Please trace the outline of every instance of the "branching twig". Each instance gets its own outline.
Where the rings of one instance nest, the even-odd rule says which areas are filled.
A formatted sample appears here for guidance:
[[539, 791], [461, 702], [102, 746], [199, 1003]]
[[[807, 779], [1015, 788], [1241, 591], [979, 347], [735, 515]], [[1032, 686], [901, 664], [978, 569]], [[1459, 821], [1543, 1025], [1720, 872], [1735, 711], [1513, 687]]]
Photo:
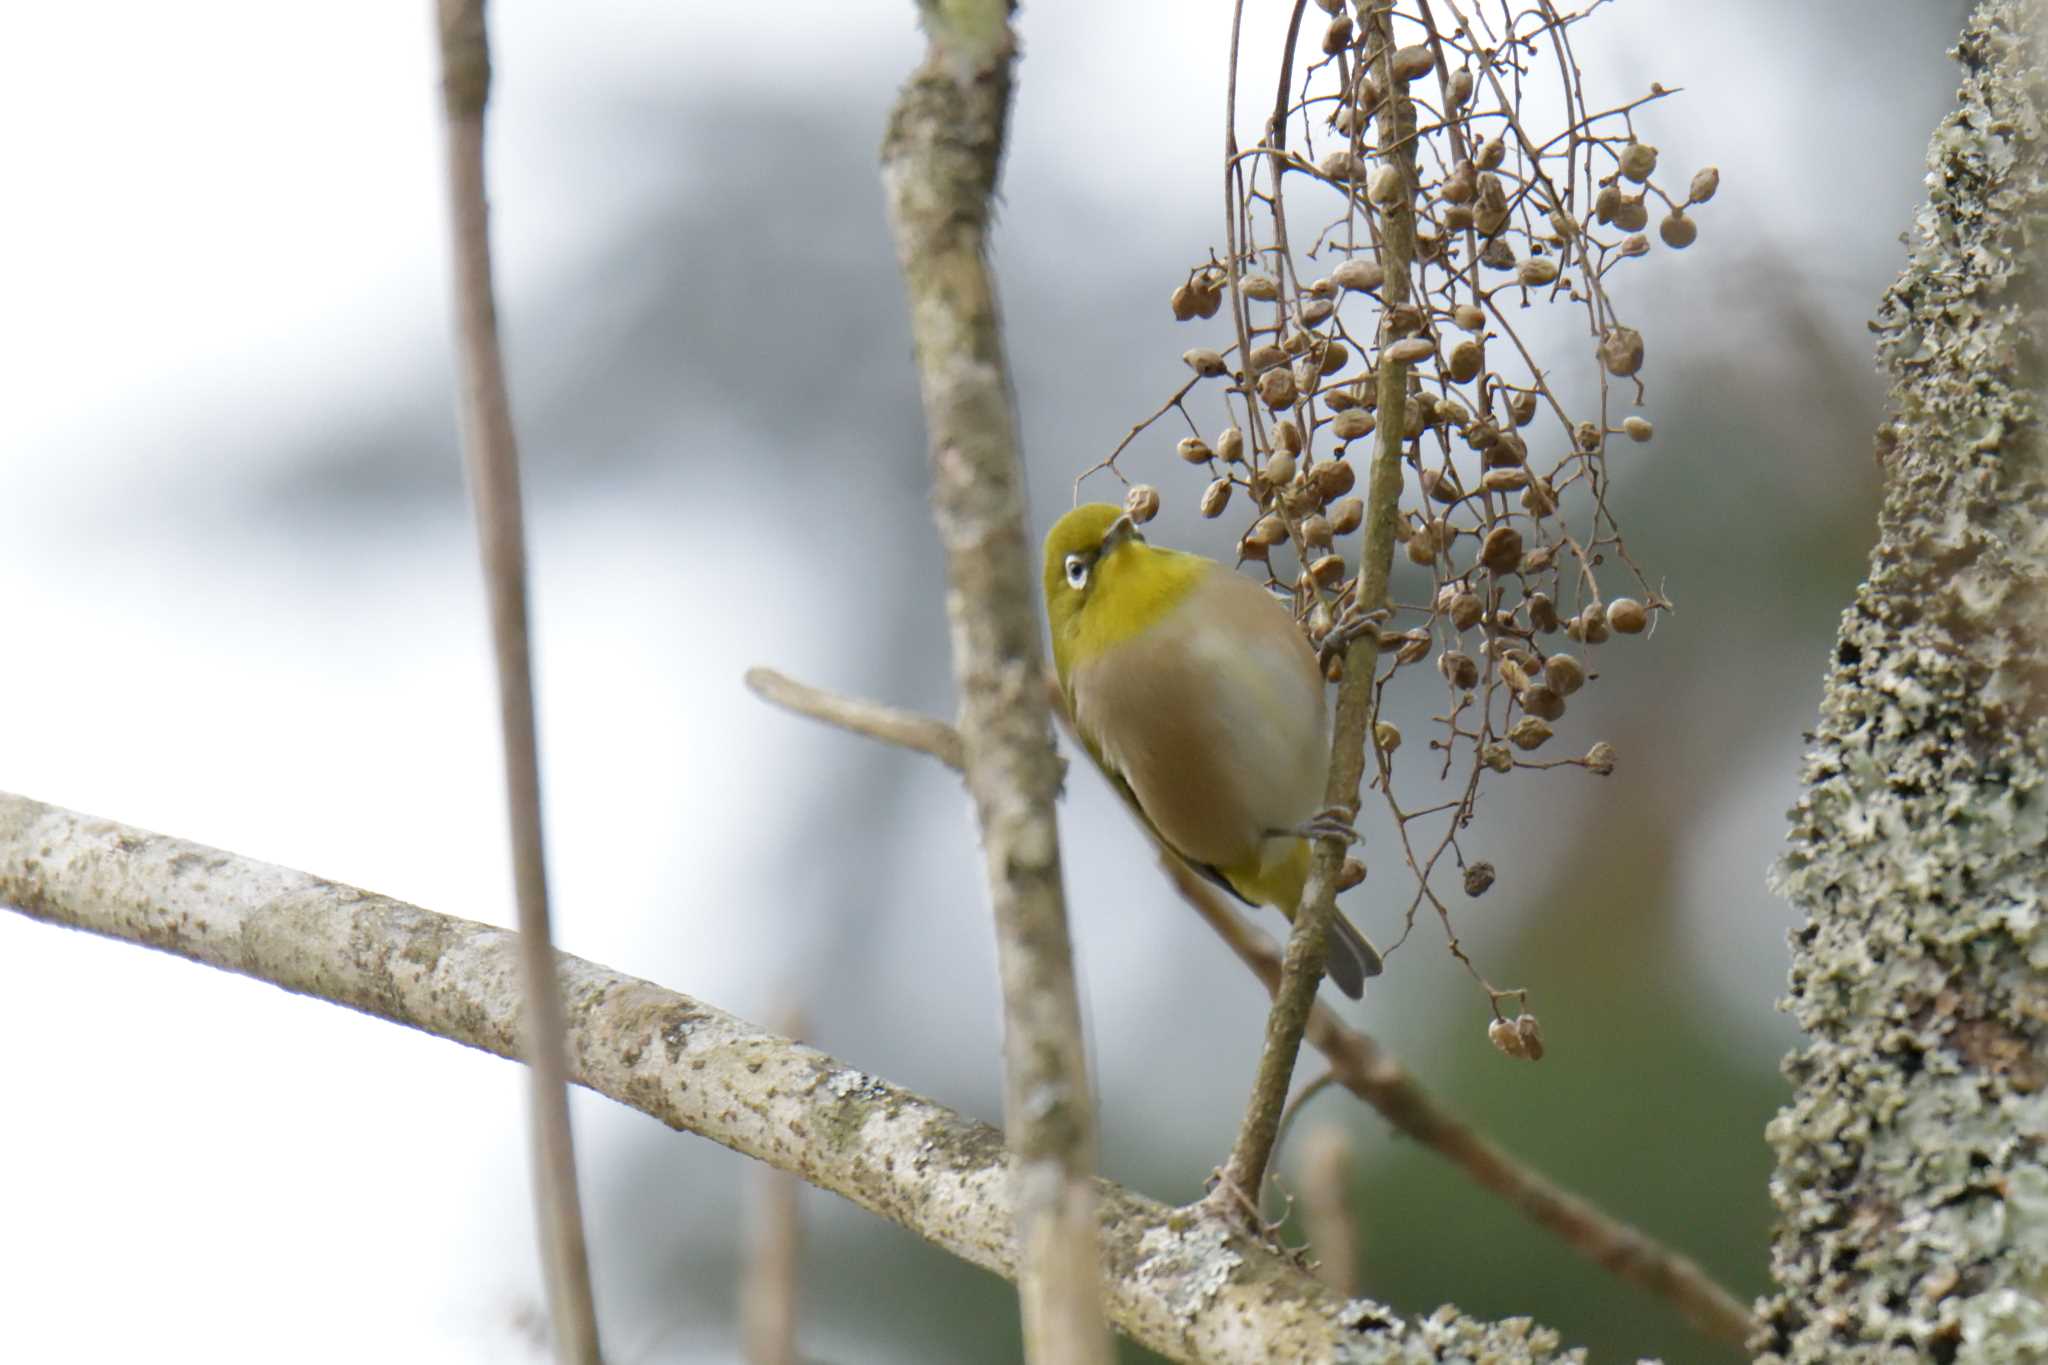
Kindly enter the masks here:
[[[1305, 1037], [1329, 1062], [1337, 1082], [1380, 1113], [1394, 1128], [1436, 1153], [1576, 1251], [1649, 1294], [1670, 1303], [1703, 1332], [1740, 1345], [1754, 1326], [1742, 1301], [1708, 1276], [1697, 1264], [1530, 1169], [1446, 1110], [1376, 1040], [1348, 1026], [1332, 1011], [1317, 1003], [1309, 1013]], [[945, 743], [943, 722], [902, 710], [848, 699], [756, 668], [748, 677], [765, 673], [779, 680], [777, 701], [795, 711], [860, 734], [926, 752], [957, 769], [957, 743]], [[1226, 905], [1215, 889], [1162, 847], [1161, 864], [1178, 891], [1271, 993], [1279, 987], [1284, 959], [1272, 939]]]
[[[0, 902], [34, 918], [156, 948], [511, 1058], [523, 1053], [518, 935], [192, 843], [0, 793]], [[837, 1193], [979, 1267], [1014, 1277], [1018, 1258], [1013, 1190], [1002, 1134], [933, 1102], [690, 998], [566, 954], [558, 954], [574, 1080], [678, 1129], [696, 1133]], [[1441, 1313], [1414, 1323], [1364, 1300], [1342, 1301], [1291, 1262], [1206, 1221], [1097, 1180], [1093, 1185], [1111, 1275], [1104, 1279], [1106, 1313], [1135, 1340], [1176, 1360], [1257, 1364], [1274, 1360], [1343, 1360], [1367, 1365], [1476, 1359], [1528, 1362], [1557, 1360], [1556, 1335], [1520, 1319], [1497, 1325]]]
[[978, 813], [995, 916], [1004, 997], [1006, 1126], [1014, 1157], [1025, 1353], [1034, 1362], [1108, 1365], [1112, 1351], [1099, 1314], [1100, 1278], [1090, 1180], [1094, 1165], [1094, 1123], [1060, 873], [1055, 806], [1061, 774], [1044, 695], [1034, 566], [1027, 541], [1014, 412], [987, 252], [987, 231], [1006, 127], [1015, 43], [1009, 24], [1012, 0], [958, 0], [921, 6], [930, 51], [899, 97], [883, 147], [883, 176], [910, 309], [934, 474], [934, 511], [948, 559], [948, 603], [967, 783]]
[[598, 1365], [601, 1355], [581, 1213], [568, 1106], [563, 1014], [551, 938], [541, 823], [537, 743], [526, 604], [525, 559], [517, 454], [496, 327], [483, 170], [483, 124], [491, 77], [482, 0], [440, 0], [438, 10], [447, 132], [461, 382], [460, 425], [479, 533], [498, 680], [527, 1027], [523, 1053], [530, 1062], [535, 1195], [550, 1313], [559, 1361]]

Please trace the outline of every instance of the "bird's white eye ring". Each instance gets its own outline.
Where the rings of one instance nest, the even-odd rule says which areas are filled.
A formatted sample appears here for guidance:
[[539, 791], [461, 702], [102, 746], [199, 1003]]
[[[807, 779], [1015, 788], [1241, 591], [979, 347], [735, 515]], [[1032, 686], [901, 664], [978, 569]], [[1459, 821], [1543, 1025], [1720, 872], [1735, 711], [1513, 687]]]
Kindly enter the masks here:
[[1086, 558], [1078, 554], [1069, 554], [1065, 560], [1065, 571], [1067, 582], [1071, 588], [1078, 590], [1086, 586], [1091, 568]]

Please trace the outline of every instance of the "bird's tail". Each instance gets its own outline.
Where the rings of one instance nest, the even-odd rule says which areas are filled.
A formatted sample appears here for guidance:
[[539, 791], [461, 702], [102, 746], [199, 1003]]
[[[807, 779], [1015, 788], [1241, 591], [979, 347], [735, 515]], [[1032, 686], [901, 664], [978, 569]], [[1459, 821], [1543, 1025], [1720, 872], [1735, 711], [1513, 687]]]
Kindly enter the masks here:
[[[1307, 882], [1312, 851], [1309, 841], [1296, 838], [1285, 854], [1254, 868], [1222, 870], [1222, 877], [1234, 892], [1249, 903], [1271, 905], [1293, 920]], [[1359, 999], [1363, 997], [1365, 980], [1383, 972], [1382, 956], [1340, 909], [1334, 913], [1326, 954], [1326, 972], [1348, 998]]]

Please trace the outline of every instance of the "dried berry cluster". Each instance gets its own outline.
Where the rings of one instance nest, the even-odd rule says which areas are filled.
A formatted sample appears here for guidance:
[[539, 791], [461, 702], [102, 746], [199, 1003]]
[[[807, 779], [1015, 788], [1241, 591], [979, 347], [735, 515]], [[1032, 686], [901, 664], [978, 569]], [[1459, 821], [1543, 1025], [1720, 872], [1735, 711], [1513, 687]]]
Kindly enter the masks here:
[[[1241, 508], [1240, 561], [1261, 564], [1319, 645], [1355, 599], [1382, 585], [1396, 544], [1412, 566], [1391, 583], [1373, 696], [1376, 716], [1390, 681], [1431, 657], [1449, 693], [1434, 780], [1455, 782], [1458, 799], [1408, 811], [1394, 795], [1395, 725], [1375, 723], [1376, 786], [1387, 796], [1417, 887], [1408, 918], [1427, 900], [1443, 918], [1453, 952], [1465, 959], [1429, 876], [1448, 852], [1475, 896], [1492, 884], [1457, 848], [1484, 774], [1569, 765], [1610, 773], [1612, 746], [1553, 761], [1535, 757], [1591, 673], [1588, 652], [1615, 634], [1642, 634], [1669, 605], [1630, 561], [1606, 502], [1608, 450], [1653, 440], [1642, 404], [1643, 332], [1622, 321], [1606, 288], [1610, 271], [1655, 249], [1644, 233], [1654, 212], [1666, 248], [1690, 247], [1699, 231], [1690, 210], [1714, 197], [1718, 172], [1701, 169], [1677, 198], [1660, 185], [1657, 149], [1635, 137], [1634, 113], [1665, 90], [1596, 113], [1586, 105], [1570, 30], [1600, 4], [1565, 13], [1546, 0], [1487, 14], [1447, 0], [1317, 0], [1329, 16], [1314, 54], [1314, 12], [1295, 5], [1275, 105], [1256, 146], [1230, 150], [1228, 251], [1192, 269], [1170, 299], [1177, 319], [1211, 319], [1226, 308], [1235, 338], [1184, 353], [1192, 377], [1100, 465], [1118, 474], [1118, 456], [1171, 412], [1187, 423], [1177, 455], [1205, 478], [1198, 509], [1212, 519]], [[1518, 331], [1557, 307], [1582, 311], [1585, 337], [1539, 355]], [[1542, 1052], [1533, 1016], [1509, 1023], [1488, 984], [1501, 1050], [1533, 1058]], [[1136, 483], [1126, 503], [1139, 522], [1157, 514], [1159, 490]], [[1400, 462], [1399, 492], [1388, 478], [1374, 507], [1369, 471], [1375, 458]], [[1628, 579], [1626, 595], [1604, 595], [1601, 569]], [[1212, 426], [1190, 410], [1197, 398], [1222, 409]], [[1531, 127], [1537, 106], [1557, 108], [1556, 127]], [[1289, 221], [1317, 226], [1299, 249]], [[1425, 816], [1440, 838], [1410, 831]]]

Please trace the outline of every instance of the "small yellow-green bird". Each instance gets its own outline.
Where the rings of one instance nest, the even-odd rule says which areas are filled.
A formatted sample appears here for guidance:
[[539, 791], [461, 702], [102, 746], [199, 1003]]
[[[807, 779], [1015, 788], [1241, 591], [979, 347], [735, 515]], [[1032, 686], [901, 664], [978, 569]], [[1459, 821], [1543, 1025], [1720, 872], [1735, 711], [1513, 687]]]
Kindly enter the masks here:
[[[1171, 851], [1249, 904], [1273, 906], [1292, 919], [1300, 903], [1312, 855], [1307, 835], [1323, 804], [1329, 765], [1322, 670], [1289, 612], [1263, 587], [1206, 557], [1151, 546], [1119, 507], [1091, 503], [1071, 510], [1054, 525], [1044, 543], [1044, 588], [1056, 669], [1075, 727], [1088, 751]], [[1328, 974], [1351, 999], [1362, 997], [1365, 978], [1381, 972], [1380, 954], [1340, 912], [1326, 954]]]

